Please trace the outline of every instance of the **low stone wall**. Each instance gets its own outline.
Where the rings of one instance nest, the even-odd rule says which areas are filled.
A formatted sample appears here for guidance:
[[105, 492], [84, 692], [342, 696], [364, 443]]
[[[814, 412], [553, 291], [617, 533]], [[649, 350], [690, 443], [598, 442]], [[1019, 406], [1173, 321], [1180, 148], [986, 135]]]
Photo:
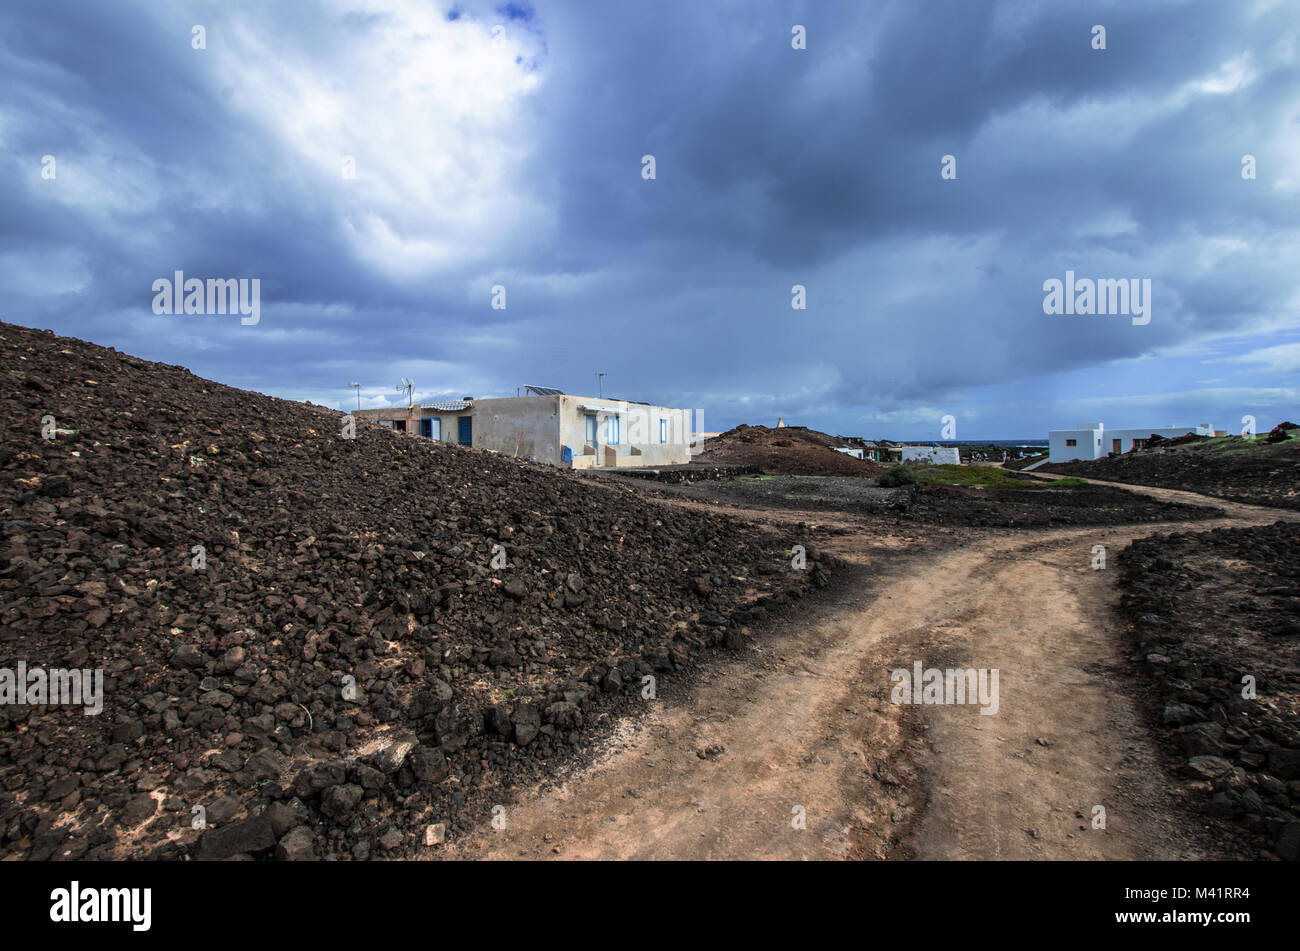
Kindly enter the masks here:
[[619, 474], [665, 483], [686, 483], [709, 480], [717, 480], [733, 478], [739, 476], [761, 474], [761, 469], [755, 465], [686, 464], [673, 466], [628, 468], [619, 470]]

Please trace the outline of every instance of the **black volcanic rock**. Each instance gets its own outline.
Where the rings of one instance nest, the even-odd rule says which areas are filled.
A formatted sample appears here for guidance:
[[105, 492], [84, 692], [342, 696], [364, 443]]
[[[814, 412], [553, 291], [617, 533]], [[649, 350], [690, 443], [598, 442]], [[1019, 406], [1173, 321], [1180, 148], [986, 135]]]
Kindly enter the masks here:
[[[342, 413], [213, 384], [181, 369], [48, 333], [0, 323], [0, 640], [9, 659], [103, 671], [103, 712], [93, 717], [60, 707], [0, 706], [0, 856], [39, 858], [76, 846], [89, 858], [356, 855], [397, 826], [387, 841], [419, 843], [426, 824], [446, 822], [449, 834], [482, 820], [499, 786], [534, 774], [588, 734], [600, 711], [639, 703], [635, 690], [572, 689], [593, 665], [666, 676], [721, 644], [736, 615], [810, 587], [810, 573], [786, 571], [788, 541], [712, 514], [683, 510], [573, 472], [401, 434], [360, 421], [354, 439], [342, 438]], [[230, 813], [232, 798], [248, 819], [206, 830], [191, 824], [197, 806]], [[400, 762], [373, 762], [374, 753], [407, 733], [417, 741]], [[282, 807], [273, 831], [262, 812], [276, 802], [303, 819], [288, 831]], [[121, 822], [145, 821], [148, 797], [167, 805], [128, 838]], [[493, 546], [506, 544], [509, 568], [492, 569]], [[54, 439], [43, 439], [41, 419], [55, 417]], [[692, 582], [712, 578], [707, 597]]]

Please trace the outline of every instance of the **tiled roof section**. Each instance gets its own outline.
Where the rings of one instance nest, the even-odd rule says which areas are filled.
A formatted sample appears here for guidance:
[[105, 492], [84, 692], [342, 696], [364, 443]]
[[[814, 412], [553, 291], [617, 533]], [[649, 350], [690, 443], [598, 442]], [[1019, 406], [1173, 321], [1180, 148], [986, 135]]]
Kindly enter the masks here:
[[459, 400], [457, 401], [446, 401], [421, 404], [421, 409], [444, 411], [457, 411], [466, 409], [472, 406], [472, 401]]

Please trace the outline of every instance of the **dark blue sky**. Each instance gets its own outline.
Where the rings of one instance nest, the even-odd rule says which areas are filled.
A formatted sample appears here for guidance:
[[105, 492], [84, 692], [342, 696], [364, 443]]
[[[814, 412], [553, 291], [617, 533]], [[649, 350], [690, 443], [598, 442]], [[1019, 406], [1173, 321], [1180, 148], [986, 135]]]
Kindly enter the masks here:
[[[1300, 414], [1300, 5], [1286, 0], [767, 2], [339, 2], [79, 3], [7, 0], [0, 16], [0, 318], [89, 339], [249, 389], [346, 408], [356, 404], [345, 380], [361, 381], [364, 406], [398, 402], [397, 380], [412, 377], [418, 399], [507, 395], [526, 382], [588, 394], [603, 370], [606, 394], [704, 410], [704, 429], [785, 420], [839, 433], [926, 439], [952, 413], [959, 438], [1034, 437], [1090, 419], [1114, 428], [1206, 422], [1236, 432], [1248, 413], [1264, 428]], [[155, 316], [152, 283], [179, 270], [188, 277], [261, 279], [261, 322], [244, 327], [236, 316]], [[1043, 283], [1070, 270], [1082, 277], [1152, 280], [1152, 319], [1045, 316]], [[807, 310], [791, 310], [792, 285], [807, 287]], [[956, 157], [956, 180], [940, 177], [943, 155]], [[807, 49], [791, 49], [794, 25], [806, 28]], [[506, 309], [491, 308], [493, 285], [505, 287]], [[1106, 27], [1106, 50], [1091, 48], [1096, 24]], [[1242, 179], [1243, 155], [1254, 156], [1257, 178]], [[657, 178], [641, 177], [645, 154], [655, 156]], [[193, 49], [193, 27], [202, 25], [206, 49]]]

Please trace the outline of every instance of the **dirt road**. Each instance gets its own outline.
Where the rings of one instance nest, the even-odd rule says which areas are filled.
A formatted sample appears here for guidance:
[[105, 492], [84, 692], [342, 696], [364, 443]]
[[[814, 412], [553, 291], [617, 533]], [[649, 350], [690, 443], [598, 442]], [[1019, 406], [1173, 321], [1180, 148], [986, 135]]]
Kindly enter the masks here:
[[[901, 555], [895, 540], [861, 532], [836, 537], [828, 547], [855, 564], [839, 575], [837, 595], [756, 640], [751, 650], [710, 667], [702, 680], [690, 685], [665, 683], [643, 716], [622, 720], [591, 766], [546, 789], [524, 791], [498, 815], [498, 828], [450, 845], [449, 858], [663, 859], [834, 858], [1077, 859], [1214, 858], [1163, 781], [1157, 753], [1137, 711], [1116, 613], [1113, 559], [1130, 540], [1160, 530], [1197, 531], [1300, 517], [1298, 513], [1236, 505], [1169, 490], [1140, 488], [1145, 495], [1219, 506], [1229, 517], [1210, 522], [977, 534], [958, 548]], [[904, 705], [891, 703], [890, 671], [920, 661], [927, 667], [998, 670], [998, 713], [984, 716], [977, 705]], [[1105, 546], [1111, 568], [1093, 569], [1096, 545]], [[1105, 828], [1093, 828], [1097, 807], [1104, 809]]]

